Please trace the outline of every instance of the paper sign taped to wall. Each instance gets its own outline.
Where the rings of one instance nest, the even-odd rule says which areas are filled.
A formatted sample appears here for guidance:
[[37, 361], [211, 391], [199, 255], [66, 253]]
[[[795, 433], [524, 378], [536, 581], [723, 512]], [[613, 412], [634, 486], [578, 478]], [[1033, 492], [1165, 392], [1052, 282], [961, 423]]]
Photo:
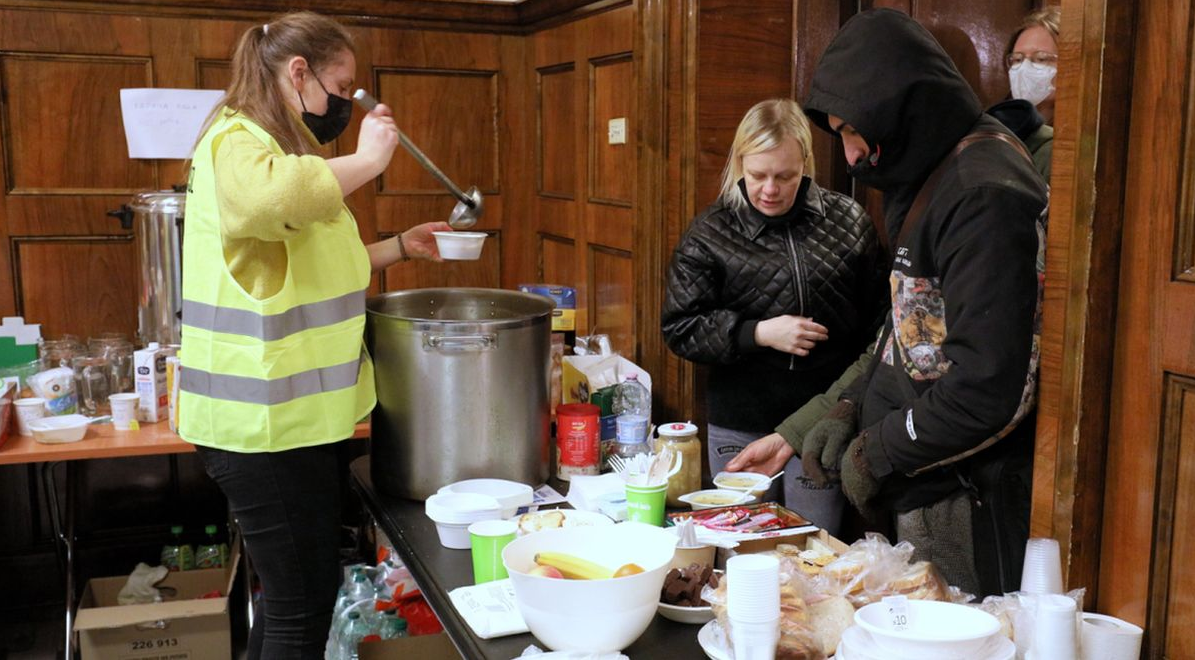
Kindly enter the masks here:
[[168, 89], [160, 88], [134, 88], [120, 90], [123, 122], [130, 158], [163, 159], [185, 159], [190, 158], [200, 130], [205, 120], [223, 95], [223, 90]]

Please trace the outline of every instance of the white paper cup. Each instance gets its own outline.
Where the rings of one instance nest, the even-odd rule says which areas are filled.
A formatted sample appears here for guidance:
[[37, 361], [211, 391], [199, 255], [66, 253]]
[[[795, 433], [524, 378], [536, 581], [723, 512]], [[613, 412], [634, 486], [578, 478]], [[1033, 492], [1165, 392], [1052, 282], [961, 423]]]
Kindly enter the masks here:
[[32, 436], [32, 432], [29, 426], [29, 422], [45, 417], [47, 413], [46, 406], [46, 402], [44, 398], [22, 398], [14, 402], [18, 425], [18, 431], [21, 436]]
[[1050, 538], [1030, 538], [1027, 543], [1020, 590], [1025, 593], [1034, 594], [1063, 594], [1060, 554], [1060, 548], [1057, 540]]
[[779, 623], [779, 617], [771, 621], [759, 622], [748, 622], [731, 618], [730, 623], [735, 660], [773, 660], [780, 634]]
[[779, 561], [773, 556], [747, 554], [734, 556], [727, 560], [726, 568], [727, 590], [727, 610], [729, 617], [736, 622], [755, 622], [764, 623], [780, 619]]
[[118, 430], [130, 430], [133, 420], [135, 419], [140, 397], [138, 393], [117, 393], [109, 396], [109, 400], [111, 404], [111, 411], [114, 427]]
[[1071, 597], [1051, 594], [1040, 596], [1038, 600], [1032, 652], [1032, 657], [1042, 660], [1075, 660], [1078, 656], [1076, 603]]
[[1093, 613], [1081, 613], [1081, 660], [1139, 660], [1143, 631], [1139, 626], [1114, 617]]

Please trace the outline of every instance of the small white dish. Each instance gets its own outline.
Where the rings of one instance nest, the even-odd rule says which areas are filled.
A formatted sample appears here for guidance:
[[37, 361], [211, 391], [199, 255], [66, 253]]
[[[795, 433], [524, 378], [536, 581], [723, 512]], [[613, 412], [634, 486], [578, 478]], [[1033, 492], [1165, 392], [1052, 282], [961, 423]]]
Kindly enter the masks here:
[[699, 630], [697, 639], [700, 646], [710, 660], [733, 660], [727, 636], [719, 623], [715, 620], [710, 620]]
[[658, 613], [665, 618], [683, 624], [704, 624], [714, 619], [714, 615], [712, 611], [712, 607], [708, 605], [701, 607], [688, 607], [673, 605], [662, 602], [658, 604]]
[[693, 492], [680, 496], [679, 500], [690, 505], [693, 511], [729, 506], [734, 506], [752, 503], [756, 498], [748, 492], [725, 489], [708, 489]]
[[514, 515], [520, 507], [529, 506], [533, 500], [533, 488], [528, 485], [509, 480], [486, 478], [477, 478], [451, 483], [439, 489], [439, 493], [475, 493], [494, 497], [502, 507], [501, 516], [504, 520]]
[[714, 484], [718, 489], [731, 490], [749, 493], [754, 496], [759, 497], [768, 490], [772, 482], [772, 478], [761, 474], [750, 472], [719, 472], [713, 479]]
[[1000, 631], [1000, 623], [994, 616], [977, 608], [953, 603], [919, 600], [908, 600], [908, 627], [903, 630], [894, 630], [888, 618], [888, 605], [884, 603], [872, 603], [857, 610], [854, 617], [855, 623], [866, 632], [877, 645], [891, 655], [912, 657], [921, 660], [952, 660], [956, 658], [974, 657]]
[[33, 435], [35, 441], [47, 444], [73, 443], [83, 439], [86, 435], [87, 427], [92, 420], [83, 415], [77, 414], [45, 417], [29, 421], [28, 426]]
[[441, 258], [448, 260], [474, 260], [479, 259], [487, 233], [481, 232], [451, 231], [447, 232], [433, 232]]

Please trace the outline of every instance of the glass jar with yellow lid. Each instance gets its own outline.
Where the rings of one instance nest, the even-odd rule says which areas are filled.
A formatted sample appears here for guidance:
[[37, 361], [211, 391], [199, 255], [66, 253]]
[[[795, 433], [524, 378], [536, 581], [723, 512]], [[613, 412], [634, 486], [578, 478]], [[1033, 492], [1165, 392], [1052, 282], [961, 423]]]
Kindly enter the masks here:
[[701, 447], [697, 435], [697, 427], [690, 423], [673, 422], [661, 425], [657, 430], [658, 436], [655, 443], [655, 451], [660, 452], [664, 446], [669, 446], [682, 457], [680, 470], [668, 479], [667, 502], [669, 506], [680, 507], [687, 506], [679, 498], [684, 495], [701, 489]]

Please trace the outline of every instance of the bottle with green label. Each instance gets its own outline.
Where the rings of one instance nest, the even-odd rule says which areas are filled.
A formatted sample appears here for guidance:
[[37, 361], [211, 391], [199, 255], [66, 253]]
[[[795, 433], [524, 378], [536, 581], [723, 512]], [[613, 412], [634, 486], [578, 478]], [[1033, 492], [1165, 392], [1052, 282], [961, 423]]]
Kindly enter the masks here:
[[171, 527], [171, 540], [163, 547], [161, 555], [161, 565], [166, 566], [170, 571], [191, 570], [195, 568], [195, 560], [194, 551], [191, 545], [183, 542], [182, 538], [183, 528], [180, 524]]
[[220, 568], [226, 565], [227, 546], [220, 543], [216, 537], [217, 525], [206, 525], [205, 530], [206, 538], [205, 543], [197, 548], [195, 561], [197, 568]]

